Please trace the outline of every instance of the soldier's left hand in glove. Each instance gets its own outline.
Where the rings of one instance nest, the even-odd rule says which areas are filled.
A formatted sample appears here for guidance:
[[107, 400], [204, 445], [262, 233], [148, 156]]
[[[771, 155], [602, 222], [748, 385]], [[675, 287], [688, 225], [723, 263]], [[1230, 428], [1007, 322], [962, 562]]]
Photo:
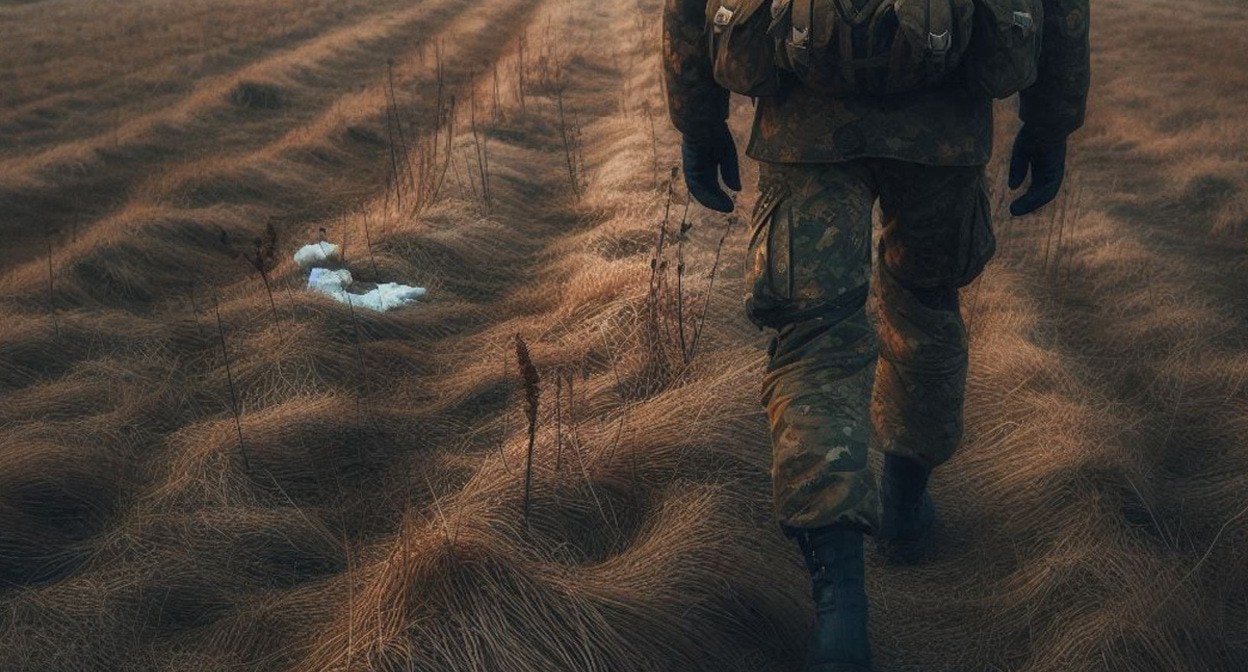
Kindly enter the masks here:
[[724, 185], [734, 191], [741, 191], [741, 185], [736, 145], [726, 123], [722, 124], [705, 135], [694, 136], [686, 134], [682, 139], [682, 160], [685, 183], [691, 195], [701, 204], [711, 209], [725, 213], [734, 211], [734, 203], [720, 185], [721, 175]]
[[1064, 179], [1067, 150], [1067, 141], [1065, 135], [1057, 138], [1046, 137], [1024, 125], [1014, 142], [1010, 165], [1008, 181], [1010, 189], [1019, 189], [1030, 172], [1031, 180], [1029, 188], [1023, 195], [1011, 203], [1010, 211], [1013, 216], [1022, 216], [1035, 211], [1054, 200], [1058, 194]]

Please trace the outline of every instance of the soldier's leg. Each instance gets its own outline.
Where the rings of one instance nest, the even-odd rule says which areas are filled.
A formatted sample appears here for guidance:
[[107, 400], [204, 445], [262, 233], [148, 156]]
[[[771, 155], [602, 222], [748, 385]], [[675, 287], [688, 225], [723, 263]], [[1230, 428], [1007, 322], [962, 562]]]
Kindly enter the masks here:
[[974, 280], [996, 249], [991, 229], [983, 167], [937, 167], [882, 160], [877, 165], [883, 227], [873, 303], [876, 310], [880, 354], [872, 402], [873, 421], [886, 464], [882, 478], [882, 539], [902, 541], [899, 547], [885, 549], [901, 556], [912, 555], [935, 514], [926, 487], [929, 471], [950, 459], [961, 440], [968, 354], [966, 335], [958, 304], [958, 289]]
[[875, 336], [866, 314], [870, 269], [871, 214], [875, 196], [869, 170], [862, 161], [833, 164], [760, 164], [760, 200], [754, 214], [746, 273], [748, 316], [757, 326], [776, 329], [762, 392], [772, 433], [775, 514], [782, 525], [796, 529], [847, 523], [869, 532], [875, 528], [877, 514], [873, 482], [867, 463], [870, 426], [870, 399], [876, 356]]
[[874, 334], [866, 315], [870, 261], [871, 215], [875, 194], [866, 162], [827, 165], [761, 165], [759, 203], [754, 215], [747, 270], [747, 313], [758, 326], [776, 329], [762, 392], [772, 434], [775, 513], [787, 533], [798, 541], [812, 577], [812, 593], [817, 617], [809, 643], [806, 670], [846, 672], [871, 669], [863, 558], [863, 533], [874, 530], [878, 517], [878, 501], [868, 463], [870, 399], [876, 354]]

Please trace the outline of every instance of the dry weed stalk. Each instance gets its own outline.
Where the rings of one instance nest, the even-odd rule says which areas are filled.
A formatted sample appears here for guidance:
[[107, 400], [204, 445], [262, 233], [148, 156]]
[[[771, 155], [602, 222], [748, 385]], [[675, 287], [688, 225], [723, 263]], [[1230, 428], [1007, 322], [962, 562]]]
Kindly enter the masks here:
[[528, 445], [526, 458], [524, 502], [524, 517], [527, 523], [529, 514], [531, 491], [532, 471], [537, 425], [540, 390], [540, 378], [536, 368], [533, 363], [528, 347], [521, 334], [517, 333], [515, 337], [515, 345], [520, 374], [525, 392], [526, 404], [526, 413], [528, 421]]
[[231, 405], [231, 410], [235, 421], [238, 445], [245, 469], [250, 473], [251, 469], [241, 429], [241, 411], [239, 407], [236, 390], [232, 374], [232, 370], [223, 323], [219, 309], [219, 298], [214, 290], [213, 295], [213, 302], [220, 342], [222, 349], [227, 375], [227, 380], [230, 393]]
[[54, 334], [58, 339], [60, 334], [56, 311], [55, 297], [54, 292], [54, 285], [52, 236], [56, 233], [56, 229], [50, 229], [45, 228], [44, 233], [46, 248], [48, 279], [48, 307], [49, 313], [54, 329]]
[[[650, 261], [651, 274], [647, 294], [645, 323], [646, 349], [651, 356], [650, 362], [652, 367], [665, 360], [670, 339], [670, 321], [667, 316], [668, 296], [666, 281], [668, 263], [665, 257], [668, 235], [674, 184], [678, 174], [678, 169], [673, 167], [666, 185], [664, 214], [659, 223], [659, 232], [654, 254]], [[660, 369], [666, 369], [664, 364]]]
[[650, 133], [652, 154], [652, 161], [653, 183], [655, 188], [658, 188], [660, 181], [658, 163], [657, 133], [654, 116], [649, 100], [643, 100], [641, 108], [643, 117], [645, 118], [648, 124]]
[[[395, 129], [397, 113], [394, 109], [393, 96], [393, 59], [387, 59], [388, 86], [386, 90], [386, 126], [388, 141], [387, 145], [390, 162], [390, 171], [388, 177], [388, 188], [392, 186], [395, 194], [397, 208], [401, 213], [403, 209], [402, 202], [401, 173], [399, 163], [399, 156], [400, 150], [396, 145]], [[387, 191], [387, 200], [390, 195]], [[398, 131], [401, 132], [401, 125]]]
[[437, 132], [435, 128], [435, 142], [434, 155], [436, 175], [433, 182], [427, 204], [433, 204], [437, 202], [441, 192], [451, 165], [453, 140], [455, 132], [456, 110], [456, 98], [452, 93], [449, 97], [449, 105], [445, 110], [444, 116], [446, 128], [444, 138], [445, 145], [442, 152], [443, 156], [440, 168], [436, 167], [437, 155]]
[[555, 89], [558, 120], [570, 185], [575, 199], [579, 200], [582, 192], [582, 181], [579, 156], [581, 152], [581, 135], [576, 118], [570, 124], [565, 111], [564, 96], [566, 85], [559, 63], [555, 63]]
[[555, 396], [556, 445], [556, 459], [555, 466], [556, 472], [561, 472], [561, 460], [563, 440], [562, 431], [562, 389], [563, 373], [562, 369], [557, 368], [555, 372], [556, 387]]
[[[243, 253], [244, 258], [256, 269], [263, 281], [270, 304], [275, 324], [279, 321], [278, 313], [272, 291], [271, 283], [268, 274], [277, 266], [277, 234], [271, 218], [266, 224], [263, 235], [256, 237], [253, 241], [253, 250], [251, 254]], [[283, 338], [279, 329], [279, 339]]]
[[736, 216], [729, 216], [726, 228], [717, 245], [715, 256], [709, 275], [708, 287], [704, 296], [702, 310], [696, 319], [692, 341], [690, 345], [687, 361], [692, 362], [696, 355], [701, 336], [708, 314], [710, 299], [712, 295], [724, 245], [736, 222]]
[[683, 281], [685, 270], [684, 246], [693, 225], [687, 220], [690, 199], [687, 199], [679, 228], [677, 240], [677, 320], [680, 349], [683, 361], [687, 367], [690, 362], [690, 354], [686, 339], [684, 308], [684, 285]]
[[[672, 218], [672, 207], [679, 170], [673, 166], [666, 186], [664, 215], [659, 224], [659, 235], [651, 261], [651, 275], [647, 297], [644, 328], [652, 373], [667, 375], [670, 364], [667, 360], [669, 351], [678, 350], [680, 354], [680, 365], [687, 369], [694, 360], [708, 313], [710, 300], [722, 255], [723, 247], [735, 224], [736, 218], [730, 217], [716, 249], [700, 311], [686, 308], [686, 289], [684, 279], [688, 269], [685, 256], [685, 244], [694, 225], [688, 218], [690, 202], [687, 198], [677, 231], [669, 235], [668, 228]], [[668, 277], [672, 267], [666, 256], [671, 238], [675, 238], [675, 288]]]
[[[413, 186], [415, 177], [410, 156], [411, 148], [403, 128], [401, 116], [398, 105], [394, 74], [394, 59], [390, 57], [387, 61], [388, 89], [388, 115], [391, 119], [399, 140], [399, 157], [401, 158], [408, 182], [409, 188]], [[396, 188], [398, 183], [396, 178]]]
[[493, 79], [492, 86], [492, 118], [494, 122], [498, 122], [501, 118], [501, 111], [499, 95], [498, 63], [496, 59], [492, 66], [492, 75]]
[[[467, 181], [468, 189], [471, 193], [472, 201], [480, 203], [481, 198], [477, 186], [476, 180], [474, 178], [468, 158], [463, 157], [462, 162], [465, 168], [467, 175]], [[461, 197], [465, 197], [464, 190], [464, 181], [461, 176], [459, 162], [455, 163], [455, 174]]]
[[[491, 207], [492, 199], [489, 170], [488, 150], [485, 136], [479, 132], [476, 118], [475, 87], [473, 78], [470, 72], [470, 124], [478, 175], [478, 179], [481, 186], [480, 198], [487, 214]], [[473, 181], [469, 175], [469, 182]]]
[[516, 70], [517, 78], [516, 94], [518, 103], [522, 114], [526, 111], [525, 90], [525, 51], [527, 40], [527, 27], [518, 37]]
[[369, 223], [372, 217], [371, 213], [365, 211], [362, 216], [366, 242], [366, 250], [368, 254], [373, 274], [374, 282], [380, 278], [374, 254], [370, 227]]

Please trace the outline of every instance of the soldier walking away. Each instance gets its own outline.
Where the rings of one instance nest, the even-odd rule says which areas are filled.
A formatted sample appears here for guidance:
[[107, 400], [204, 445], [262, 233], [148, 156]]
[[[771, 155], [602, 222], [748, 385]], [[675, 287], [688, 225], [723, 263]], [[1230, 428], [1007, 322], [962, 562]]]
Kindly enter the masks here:
[[[671, 119], [683, 136], [682, 153], [687, 190], [706, 207], [729, 213], [734, 202], [720, 185], [740, 191], [737, 151], [726, 123], [730, 91], [755, 98], [753, 127], [746, 154], [760, 162], [759, 196], [752, 215], [746, 272], [745, 312], [757, 327], [774, 330], [762, 392], [771, 432], [775, 516], [786, 534], [796, 540], [810, 571], [816, 618], [805, 665], [808, 672], [865, 672], [871, 669], [863, 556], [864, 533], [888, 562], [919, 562], [936, 514], [926, 486], [932, 469], [949, 460], [961, 438], [968, 347], [957, 292], [976, 278], [995, 251], [985, 173], [992, 150], [992, 100], [1018, 94], [1021, 129], [1012, 147], [1008, 186], [1018, 190], [1030, 174], [1030, 185], [1009, 207], [1015, 217], [1034, 211], [1056, 198], [1064, 177], [1067, 137], [1082, 125], [1089, 82], [1089, 0], [664, 0], [663, 82]], [[871, 268], [872, 212], [877, 199], [883, 216], [876, 268]], [[870, 444], [885, 453], [879, 488], [867, 464]]]

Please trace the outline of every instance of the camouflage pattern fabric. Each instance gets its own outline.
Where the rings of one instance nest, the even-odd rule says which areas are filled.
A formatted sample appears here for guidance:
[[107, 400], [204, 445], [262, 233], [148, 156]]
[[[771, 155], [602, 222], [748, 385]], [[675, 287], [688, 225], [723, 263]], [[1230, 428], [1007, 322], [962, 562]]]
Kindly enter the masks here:
[[1081, 127], [1084, 121], [1087, 95], [1090, 85], [1090, 72], [1089, 59], [1090, 47], [1089, 0], [1046, 0], [1043, 45], [1037, 82], [1030, 88], [1020, 94], [1020, 118], [1039, 133], [1051, 137], [1064, 137]]
[[[875, 482], [866, 462], [873, 439], [882, 450], [903, 454], [935, 467], [951, 457], [960, 439], [966, 367], [966, 339], [958, 311], [928, 308], [913, 292], [934, 288], [956, 288], [973, 280], [994, 252], [983, 167], [936, 167], [885, 159], [863, 159], [833, 164], [761, 164], [760, 197], [753, 216], [745, 278], [747, 315], [757, 326], [775, 329], [762, 395], [772, 433], [775, 512], [782, 525], [800, 528], [844, 523], [871, 533], [878, 523], [879, 505]], [[872, 282], [871, 238], [873, 205], [879, 199], [883, 220], [876, 282]]]
[[729, 92], [714, 81], [709, 51], [705, 10], [707, 0], [665, 0], [662, 28], [664, 92], [670, 116], [677, 130], [686, 135], [705, 137], [720, 123], [726, 120], [729, 112]]
[[[988, 162], [992, 151], [992, 103], [987, 97], [973, 95], [957, 80], [930, 91], [886, 97], [862, 96], [831, 97], [807, 90], [788, 77], [780, 95], [757, 98], [752, 134], [745, 153], [761, 161], [814, 163], [843, 161], [863, 157], [879, 157], [935, 165], [980, 165]], [[1038, 81], [1020, 96], [1022, 120], [1051, 136], [1064, 136], [1082, 125], [1090, 76], [1088, 32], [1090, 0], [1045, 0], [1045, 29]], [[728, 93], [713, 81], [706, 32], [706, 0], [665, 0], [663, 78], [668, 108], [675, 127], [683, 133], [698, 134], [726, 119]]]

